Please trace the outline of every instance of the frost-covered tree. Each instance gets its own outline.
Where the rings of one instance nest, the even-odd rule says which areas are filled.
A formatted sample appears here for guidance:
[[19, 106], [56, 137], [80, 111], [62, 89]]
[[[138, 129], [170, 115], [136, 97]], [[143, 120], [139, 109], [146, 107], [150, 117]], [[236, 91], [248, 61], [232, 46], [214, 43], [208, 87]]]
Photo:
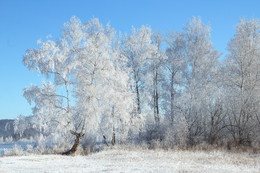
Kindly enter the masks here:
[[202, 137], [205, 131], [205, 124], [208, 118], [207, 113], [207, 109], [208, 105], [212, 102], [213, 98], [213, 94], [218, 88], [214, 81], [219, 67], [218, 62], [219, 54], [214, 48], [210, 40], [210, 29], [207, 25], [203, 24], [200, 18], [193, 18], [183, 29], [184, 31], [182, 35], [185, 42], [185, 58], [186, 68], [184, 72], [186, 73], [186, 78], [184, 79], [186, 82], [184, 86], [182, 95], [178, 102], [177, 102], [181, 115], [184, 115], [186, 120], [189, 131], [189, 143], [194, 144], [196, 139]]
[[[79, 145], [81, 139], [87, 131], [88, 135], [102, 136], [106, 139], [110, 137], [113, 145], [116, 141], [116, 135], [118, 136], [117, 140], [122, 141], [126, 139], [128, 131], [130, 118], [130, 113], [133, 109], [132, 94], [130, 89], [128, 69], [124, 59], [120, 54], [119, 48], [114, 30], [108, 25], [104, 27], [99, 23], [98, 19], [93, 19], [83, 25], [80, 20], [73, 16], [66, 25], [65, 23], [61, 38], [56, 41], [47, 40], [46, 42], [40, 42], [40, 48], [27, 51], [23, 61], [28, 69], [37, 71], [46, 76], [48, 81], [53, 81], [52, 83], [48, 82], [44, 83], [42, 87], [34, 86], [25, 89], [24, 95], [28, 101], [34, 103], [33, 112], [34, 122], [44, 134], [48, 130], [47, 136], [54, 134], [59, 137], [70, 138], [70, 133], [76, 137], [73, 147], [66, 154], [74, 153]], [[71, 100], [71, 95], [74, 96]]]
[[14, 133], [19, 135], [19, 137], [21, 137], [26, 129], [28, 128], [28, 123], [25, 116], [21, 115], [20, 115], [15, 119], [14, 124]]
[[254, 138], [256, 138], [255, 133], [256, 128], [257, 130], [257, 119], [259, 124], [259, 94], [260, 80], [259, 76], [260, 64], [260, 35], [259, 28], [260, 24], [259, 20], [254, 19], [252, 20], [246, 20], [242, 19], [236, 27], [236, 33], [232, 40], [228, 43], [228, 49], [230, 53], [226, 58], [225, 63], [225, 85], [228, 92], [228, 97], [226, 105], [226, 108], [228, 112], [228, 128], [236, 144], [251, 144]]
[[35, 86], [29, 86], [31, 87], [25, 89], [24, 92], [24, 96], [30, 104], [34, 104], [33, 108], [32, 113], [35, 116], [31, 117], [31, 118], [34, 123], [34, 128], [35, 128], [43, 134], [47, 135], [54, 132], [58, 129], [63, 129], [65, 125], [66, 126], [68, 121], [69, 121], [68, 117], [64, 117], [64, 114], [66, 114], [66, 109], [62, 107], [62, 103], [59, 95], [56, 94], [56, 91], [54, 86], [50, 83], [43, 83], [41, 87]]
[[[34, 70], [47, 77], [47, 81], [52, 81], [53, 85], [48, 82], [41, 87], [33, 86], [26, 89], [24, 94], [28, 101], [35, 104], [33, 113], [35, 118], [35, 123], [42, 124], [41, 121], [48, 122], [52, 122], [44, 129], [53, 127], [55, 121], [56, 125], [55, 129], [59, 131], [52, 137], [57, 140], [57, 136], [63, 136], [65, 140], [69, 136], [68, 132], [71, 131], [74, 135], [75, 126], [74, 122], [72, 122], [74, 114], [72, 113], [71, 104], [71, 91], [73, 87], [73, 80], [72, 71], [75, 70], [75, 49], [79, 46], [80, 42], [81, 28], [80, 30], [81, 22], [76, 17], [72, 17], [70, 21], [64, 25], [62, 37], [56, 41], [48, 40], [46, 42], [38, 41], [40, 48], [27, 50], [23, 60], [25, 66], [30, 70]], [[60, 135], [62, 131], [64, 135]]]
[[183, 36], [182, 33], [172, 33], [168, 35], [166, 42], [167, 42], [166, 57], [167, 57], [164, 64], [165, 72], [163, 83], [164, 95], [164, 108], [165, 112], [167, 112], [166, 116], [170, 118], [171, 124], [173, 124], [175, 115], [175, 112], [177, 104], [174, 103], [178, 101], [178, 95], [179, 97], [184, 86], [185, 82], [186, 67], [185, 60], [185, 41]]
[[160, 108], [159, 102], [160, 103], [159, 99], [161, 96], [161, 84], [163, 72], [162, 69], [165, 57], [165, 52], [161, 49], [163, 40], [162, 35], [158, 33], [154, 33], [152, 37], [153, 43], [156, 48], [150, 60], [148, 71], [148, 75], [152, 77], [152, 82], [148, 80], [146, 80], [146, 83], [150, 90], [152, 96], [152, 100], [153, 100], [151, 105], [152, 105], [154, 111], [154, 117], [156, 124], [159, 124], [160, 122], [160, 116], [159, 112]]
[[147, 109], [147, 105], [148, 100], [144, 100], [148, 94], [146, 89], [145, 91], [145, 81], [150, 79], [146, 76], [147, 67], [151, 61], [150, 60], [156, 52], [157, 50], [156, 46], [153, 44], [152, 35], [153, 34], [151, 28], [143, 26], [139, 29], [132, 28], [132, 33], [128, 36], [126, 37], [124, 41], [122, 50], [125, 57], [127, 58], [128, 62], [128, 66], [131, 70], [131, 78], [133, 82], [133, 89], [136, 96], [136, 111], [139, 115], [147, 110], [141, 110], [143, 109]]
[[130, 119], [130, 113], [133, 109], [132, 100], [132, 96], [130, 88], [128, 72], [125, 63], [124, 65], [125, 60], [120, 55], [119, 50], [115, 43], [115, 34], [113, 29], [108, 25], [104, 27], [99, 23], [98, 19], [94, 19], [82, 26], [83, 28], [84, 34], [82, 38], [82, 48], [77, 51], [78, 60], [77, 69], [75, 72], [75, 76], [77, 84], [75, 88], [77, 99], [77, 107], [80, 111], [82, 116], [86, 118], [86, 126], [88, 131], [96, 134], [97, 130], [101, 132], [104, 139], [112, 138], [112, 144], [115, 143], [115, 137], [116, 133], [123, 138], [123, 137], [127, 131], [127, 126]]
[[237, 27], [237, 32], [228, 45], [229, 55], [222, 61], [218, 61], [219, 55], [210, 40], [210, 27], [202, 23], [200, 18], [192, 18], [181, 32], [173, 32], [164, 39], [160, 33], [154, 33], [151, 28], [143, 26], [138, 29], [132, 27], [132, 32], [123, 38], [119, 37], [110, 25], [103, 25], [95, 18], [83, 24], [77, 17], [72, 17], [69, 22], [65, 23], [60, 37], [56, 40], [38, 41], [39, 47], [27, 50], [23, 60], [24, 64], [29, 70], [33, 70], [46, 77], [40, 86], [32, 85], [24, 90], [24, 96], [32, 106], [32, 115], [27, 117], [19, 116], [14, 122], [15, 132], [21, 135], [27, 128], [34, 128], [42, 134], [37, 143], [40, 147], [63, 150], [68, 149], [75, 140], [72, 148], [63, 154], [70, 154], [75, 153], [80, 143], [88, 143], [89, 138], [98, 142], [103, 141], [106, 145], [129, 142], [135, 138], [134, 142], [142, 140], [146, 141], [149, 146], [155, 146], [159, 143], [166, 147], [173, 147], [177, 145], [183, 147], [191, 146], [204, 142], [211, 144], [231, 142], [238, 144], [252, 144], [260, 141], [260, 137], [258, 133], [260, 129], [259, 100], [260, 93], [259, 66], [260, 49], [259, 20], [241, 20]]

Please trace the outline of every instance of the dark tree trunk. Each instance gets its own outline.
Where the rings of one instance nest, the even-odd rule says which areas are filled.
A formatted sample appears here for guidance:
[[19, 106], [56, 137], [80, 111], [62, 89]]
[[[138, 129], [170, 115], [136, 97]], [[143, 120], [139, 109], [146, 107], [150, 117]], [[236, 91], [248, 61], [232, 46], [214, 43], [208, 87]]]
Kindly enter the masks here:
[[116, 142], [115, 136], [115, 132], [114, 119], [114, 107], [112, 107], [112, 111], [113, 123], [113, 132], [112, 137], [111, 144], [114, 146]]
[[158, 89], [158, 85], [157, 87], [158, 83], [158, 76], [157, 67], [155, 67], [155, 71], [154, 82], [154, 96], [153, 94], [154, 102], [154, 118], [157, 125], [159, 125], [160, 121], [159, 112], [159, 100]]
[[74, 144], [71, 149], [61, 154], [64, 155], [70, 155], [74, 154], [77, 150], [80, 143], [80, 139], [82, 139], [83, 138], [85, 134], [81, 132], [82, 133], [77, 133], [73, 131], [71, 131], [72, 134], [76, 136], [76, 138]]
[[171, 120], [171, 124], [173, 124], [174, 120], [174, 78], [175, 74], [176, 73], [172, 72], [171, 77], [171, 82], [170, 97], [170, 110], [171, 108], [170, 112], [171, 110], [170, 114]]
[[113, 132], [112, 139], [111, 144], [112, 142], [113, 147], [114, 146], [116, 141], [114, 140], [116, 140], [115, 137], [115, 132]]
[[136, 93], [137, 108], [137, 113], [140, 114], [141, 114], [141, 110], [140, 99], [139, 89], [138, 78], [138, 73], [134, 72], [135, 87]]
[[110, 145], [108, 143], [105, 135], [103, 135], [104, 142], [105, 142], [108, 147]]
[[136, 87], [137, 101], [137, 108], [138, 114], [141, 114], [141, 109], [140, 102], [140, 98], [139, 91], [138, 82], [136, 82]]

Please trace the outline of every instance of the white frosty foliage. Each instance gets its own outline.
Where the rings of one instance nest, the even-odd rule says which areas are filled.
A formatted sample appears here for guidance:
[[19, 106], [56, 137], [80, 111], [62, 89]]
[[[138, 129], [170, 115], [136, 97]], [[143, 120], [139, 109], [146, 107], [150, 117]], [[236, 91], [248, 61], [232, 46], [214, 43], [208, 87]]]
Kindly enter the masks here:
[[[241, 20], [237, 27], [237, 32], [228, 45], [229, 54], [223, 61], [219, 61], [220, 54], [214, 47], [210, 39], [210, 27], [202, 22], [200, 18], [193, 17], [185, 26], [182, 31], [169, 33], [166, 39], [159, 33], [154, 33], [150, 27], [143, 26], [137, 29], [133, 27], [131, 33], [122, 38], [118, 36], [113, 28], [108, 25], [104, 26], [95, 18], [83, 24], [77, 17], [72, 17], [63, 27], [61, 37], [54, 41], [48, 36], [46, 41], [37, 41], [39, 48], [27, 50], [23, 60], [25, 66], [30, 70], [34, 70], [47, 77], [40, 87], [32, 85], [24, 90], [24, 95], [33, 108], [32, 115], [28, 117], [19, 116], [14, 123], [15, 132], [22, 137], [27, 129], [34, 128], [37, 132], [37, 147], [56, 148], [63, 146], [66, 150], [77, 134], [86, 134], [82, 142], [86, 145], [95, 145], [95, 142], [109, 144], [130, 142], [139, 144], [145, 142], [152, 147], [169, 147], [173, 148], [177, 145], [185, 148], [206, 143], [229, 147], [239, 145], [258, 146], [260, 137], [258, 132], [260, 123], [259, 110], [259, 67], [260, 47], [259, 20]], [[91, 146], [83, 146], [83, 148], [91, 148]]]

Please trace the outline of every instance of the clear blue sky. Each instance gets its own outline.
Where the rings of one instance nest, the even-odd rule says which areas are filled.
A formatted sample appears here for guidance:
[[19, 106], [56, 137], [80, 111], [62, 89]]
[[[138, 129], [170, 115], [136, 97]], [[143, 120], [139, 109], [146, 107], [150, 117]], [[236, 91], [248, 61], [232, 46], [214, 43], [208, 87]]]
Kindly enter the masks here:
[[159, 31], [165, 34], [169, 31], [174, 30], [181, 30], [182, 26], [185, 25], [192, 16], [201, 16], [203, 22], [210, 25], [212, 29], [212, 42], [219, 51], [224, 53], [227, 43], [235, 33], [235, 26], [238, 22], [240, 18], [260, 18], [260, 0], [154, 0], [58, 0], [0, 0], [0, 98], [0, 119], [14, 118], [21, 114], [28, 115], [32, 112], [30, 106], [23, 97], [23, 89], [31, 84], [39, 84], [43, 78], [36, 73], [28, 71], [22, 64], [22, 58], [26, 50], [35, 48], [37, 39], [45, 39], [47, 35], [51, 34], [54, 39], [59, 36], [63, 24], [69, 20], [71, 16], [76, 16], [85, 22], [94, 17], [98, 17], [103, 24], [110, 23], [117, 31], [128, 32], [131, 30], [131, 26], [139, 27], [143, 25], [151, 26], [155, 31]]

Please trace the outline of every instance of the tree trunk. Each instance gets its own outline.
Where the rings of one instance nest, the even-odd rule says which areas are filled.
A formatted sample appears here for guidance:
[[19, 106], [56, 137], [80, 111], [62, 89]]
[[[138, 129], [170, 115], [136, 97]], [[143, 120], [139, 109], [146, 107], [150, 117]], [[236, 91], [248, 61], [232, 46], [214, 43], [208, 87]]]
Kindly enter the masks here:
[[137, 108], [138, 115], [139, 114], [141, 114], [140, 97], [139, 90], [138, 77], [138, 73], [137, 75], [135, 71], [134, 74], [135, 86], [136, 94]]
[[113, 125], [112, 129], [113, 127], [113, 131], [111, 143], [114, 147], [116, 141], [115, 140], [115, 132], [114, 119], [114, 107], [112, 107], [112, 113], [113, 121]]
[[113, 132], [112, 139], [111, 144], [112, 142], [113, 147], [115, 144], [115, 139], [116, 141], [115, 136], [115, 132]]
[[174, 78], [175, 74], [176, 73], [172, 72], [171, 77], [171, 81], [170, 96], [170, 112], [171, 110], [170, 114], [171, 120], [171, 124], [173, 124], [174, 120], [174, 93], [175, 95], [174, 90]]
[[77, 150], [80, 143], [80, 139], [82, 139], [83, 138], [85, 134], [81, 132], [82, 133], [77, 133], [73, 131], [70, 131], [72, 134], [76, 136], [76, 138], [74, 144], [71, 149], [61, 154], [64, 155], [70, 155], [74, 154]]
[[105, 142], [108, 147], [110, 145], [108, 143], [105, 135], [103, 135], [104, 142]]
[[109, 145], [106, 138], [105, 134], [104, 134], [102, 129], [99, 123], [100, 130], [102, 134], [104, 141], [107, 146], [109, 146]]
[[154, 97], [153, 95], [154, 99], [154, 118], [157, 125], [160, 123], [159, 110], [159, 103], [158, 88], [158, 76], [157, 67], [155, 67], [155, 71], [154, 82]]

